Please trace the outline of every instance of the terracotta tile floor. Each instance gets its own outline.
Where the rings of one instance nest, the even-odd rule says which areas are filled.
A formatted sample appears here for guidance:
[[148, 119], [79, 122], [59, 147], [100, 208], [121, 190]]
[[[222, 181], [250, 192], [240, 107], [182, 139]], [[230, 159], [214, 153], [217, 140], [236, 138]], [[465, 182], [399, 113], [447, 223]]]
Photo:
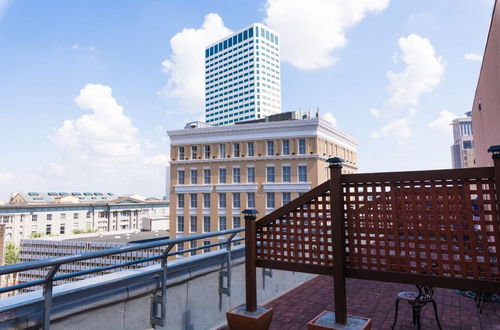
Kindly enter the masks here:
[[[323, 310], [333, 310], [333, 283], [331, 277], [325, 276], [318, 276], [271, 302], [266, 305], [275, 309], [271, 329], [306, 329], [307, 322], [312, 319]], [[371, 318], [373, 323], [372, 329], [390, 329], [394, 320], [394, 303], [397, 292], [416, 289], [411, 285], [400, 284], [363, 280], [347, 279], [348, 307], [348, 313]], [[500, 329], [500, 303], [490, 303], [486, 305], [481, 315], [475, 305], [474, 300], [457, 294], [454, 290], [437, 288], [434, 297], [438, 306], [439, 316], [443, 329], [467, 329], [471, 330], [484, 329]], [[417, 329], [412, 324], [412, 315], [410, 305], [401, 301], [396, 329]], [[422, 312], [422, 329], [438, 329], [431, 304], [427, 305]]]

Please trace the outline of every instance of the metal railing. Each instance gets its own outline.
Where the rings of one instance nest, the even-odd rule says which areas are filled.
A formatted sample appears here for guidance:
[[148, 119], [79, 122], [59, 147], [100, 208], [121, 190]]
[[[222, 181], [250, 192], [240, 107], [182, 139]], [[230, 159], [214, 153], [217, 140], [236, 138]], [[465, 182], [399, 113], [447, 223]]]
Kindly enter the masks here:
[[[231, 248], [233, 243], [244, 240], [244, 238], [234, 238], [237, 234], [244, 231], [244, 227], [169, 239], [165, 239], [142, 243], [133, 243], [120, 247], [65, 256], [9, 265], [0, 267], [0, 276], [35, 269], [50, 268], [44, 279], [31, 281], [0, 288], [0, 294], [43, 284], [43, 294], [44, 298], [42, 324], [43, 329], [49, 329], [52, 303], [54, 282], [80, 276], [153, 261], [161, 260], [160, 294], [155, 294], [153, 300], [151, 320], [152, 325], [158, 325], [163, 326], [165, 323], [167, 298], [166, 294], [168, 257], [219, 246], [226, 249], [226, 270], [223, 275], [227, 277], [227, 287], [230, 288]], [[97, 267], [65, 274], [57, 275], [58, 270], [62, 265], [74, 262], [117, 255], [129, 252], [150, 249], [164, 247], [163, 253], [157, 255], [107, 266]], [[171, 252], [176, 244], [221, 236], [225, 236], [224, 240], [212, 244], [202, 245], [179, 251]], [[9, 310], [9, 306], [0, 308], [0, 313]], [[222, 292], [229, 295], [228, 289], [222, 288]]]

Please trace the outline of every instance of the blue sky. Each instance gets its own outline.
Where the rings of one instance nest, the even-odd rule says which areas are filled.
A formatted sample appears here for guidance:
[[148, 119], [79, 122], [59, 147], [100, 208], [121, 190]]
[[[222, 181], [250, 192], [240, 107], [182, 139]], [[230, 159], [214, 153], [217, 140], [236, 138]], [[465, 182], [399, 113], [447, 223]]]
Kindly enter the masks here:
[[104, 191], [162, 196], [165, 190], [165, 169], [170, 148], [165, 130], [182, 128], [187, 121], [199, 119], [203, 113], [200, 84], [200, 49], [229, 32], [255, 22], [265, 22], [280, 33], [282, 44], [282, 109], [286, 111], [319, 107], [322, 114], [331, 113], [340, 129], [359, 139], [359, 167], [362, 172], [440, 168], [450, 168], [451, 131], [445, 123], [469, 110], [472, 102], [494, 0], [349, 0], [184, 1], [48, 1], [0, 0], [0, 138], [3, 154], [0, 164], [0, 201], [14, 191]]

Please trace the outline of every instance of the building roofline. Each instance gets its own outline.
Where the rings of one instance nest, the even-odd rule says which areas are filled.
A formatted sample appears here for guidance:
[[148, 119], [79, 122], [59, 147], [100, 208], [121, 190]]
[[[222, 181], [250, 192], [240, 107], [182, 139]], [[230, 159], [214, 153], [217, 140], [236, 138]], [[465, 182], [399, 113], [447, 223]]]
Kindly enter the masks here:
[[[233, 132], [236, 133], [240, 133], [244, 131], [250, 131], [279, 128], [288, 127], [310, 126], [315, 125], [328, 131], [348, 143], [356, 146], [359, 144], [357, 139], [343, 132], [336, 127], [331, 125], [328, 121], [322, 118], [314, 118], [310, 119], [288, 120], [279, 121], [265, 122], [242, 124], [237, 125], [217, 126], [200, 128], [172, 130], [166, 132], [171, 139], [176, 137], [191, 136], [196, 135], [201, 136], [207, 134], [213, 135]], [[171, 146], [180, 145], [180, 144], [171, 141]]]
[[209, 44], [210, 45], [205, 46], [205, 49], [209, 48], [225, 40], [231, 36], [235, 34], [237, 34], [246, 30], [251, 27], [258, 26], [264, 27], [265, 28], [270, 31], [271, 31], [276, 35], [281, 36], [277, 32], [265, 25], [261, 23], [256, 22], [248, 25], [236, 31], [233, 31], [233, 32], [218, 40]]
[[493, 6], [493, 10], [491, 16], [490, 25], [488, 31], [488, 33], [484, 49], [483, 57], [478, 77], [472, 105], [471, 109], [474, 109], [474, 103], [477, 97], [478, 90], [482, 72], [483, 72], [483, 69], [485, 61], [486, 54], [488, 47], [488, 43], [490, 38], [491, 32], [493, 25], [494, 20], [498, 2], [499, 1], [495, 0], [495, 2]]

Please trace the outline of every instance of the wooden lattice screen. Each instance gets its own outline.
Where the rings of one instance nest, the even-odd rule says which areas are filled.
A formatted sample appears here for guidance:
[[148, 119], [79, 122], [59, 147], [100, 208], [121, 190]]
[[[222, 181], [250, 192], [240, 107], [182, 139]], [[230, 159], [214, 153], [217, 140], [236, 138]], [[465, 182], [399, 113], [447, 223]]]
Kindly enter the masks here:
[[[495, 168], [474, 168], [449, 170], [363, 174], [346, 174], [340, 176], [345, 234], [345, 267], [347, 276], [414, 283], [422, 282], [422, 275], [436, 286], [453, 287], [466, 287], [462, 280], [474, 280], [473, 287], [488, 282], [489, 289], [496, 285], [500, 289], [496, 281], [500, 280], [500, 227], [495, 186]], [[256, 266], [323, 274], [333, 274], [332, 229], [331, 208], [330, 193], [331, 182], [328, 181], [256, 222]]]

